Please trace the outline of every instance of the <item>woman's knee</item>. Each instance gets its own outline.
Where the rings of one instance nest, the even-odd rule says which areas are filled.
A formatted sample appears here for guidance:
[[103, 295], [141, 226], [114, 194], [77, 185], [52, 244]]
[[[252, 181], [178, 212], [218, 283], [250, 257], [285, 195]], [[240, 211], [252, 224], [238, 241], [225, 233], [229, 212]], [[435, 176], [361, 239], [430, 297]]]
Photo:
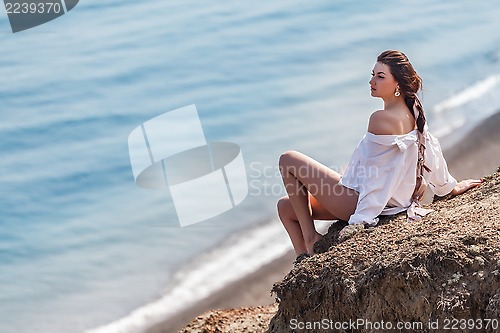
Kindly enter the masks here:
[[283, 174], [288, 168], [296, 166], [298, 160], [304, 155], [300, 153], [300, 152], [292, 150], [288, 150], [281, 154], [279, 159], [279, 163], [280, 172]]
[[279, 215], [281, 216], [287, 209], [287, 207], [289, 199], [287, 196], [285, 196], [281, 198], [277, 201], [277, 210]]
[[287, 220], [287, 218], [293, 217], [294, 213], [290, 200], [288, 196], [283, 196], [285, 197], [280, 198], [277, 203], [277, 208], [278, 214], [281, 220], [283, 221]]

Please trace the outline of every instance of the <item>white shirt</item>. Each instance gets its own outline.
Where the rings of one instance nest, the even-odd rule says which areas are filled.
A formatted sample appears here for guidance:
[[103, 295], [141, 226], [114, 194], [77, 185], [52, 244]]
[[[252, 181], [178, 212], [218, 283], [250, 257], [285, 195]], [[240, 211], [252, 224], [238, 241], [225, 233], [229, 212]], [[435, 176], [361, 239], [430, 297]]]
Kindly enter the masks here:
[[[374, 227], [378, 222], [377, 215], [391, 215], [407, 210], [408, 216], [417, 214], [424, 215], [426, 210], [419, 211], [415, 209], [415, 204], [412, 205], [411, 198], [415, 188], [418, 148], [417, 129], [403, 135], [376, 135], [368, 131], [357, 146], [340, 181], [341, 185], [356, 190], [359, 194], [356, 210], [349, 218], [348, 224], [366, 224]], [[431, 200], [434, 194], [441, 196], [445, 195], [452, 191], [457, 182], [449, 173], [438, 139], [429, 133], [426, 125], [424, 130], [425, 146], [425, 165], [430, 168], [431, 172], [423, 171], [423, 176], [428, 184], [428, 190], [423, 202]]]

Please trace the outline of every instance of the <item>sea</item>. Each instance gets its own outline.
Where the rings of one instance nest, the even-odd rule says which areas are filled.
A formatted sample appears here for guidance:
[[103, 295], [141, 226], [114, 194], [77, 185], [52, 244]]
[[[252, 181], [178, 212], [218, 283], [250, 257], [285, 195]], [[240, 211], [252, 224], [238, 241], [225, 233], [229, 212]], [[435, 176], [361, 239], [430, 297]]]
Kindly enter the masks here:
[[[335, 169], [342, 170], [365, 131], [370, 113], [383, 107], [381, 100], [370, 97], [369, 81], [377, 55], [388, 48], [405, 52], [424, 81], [422, 98], [431, 132], [440, 138], [470, 128], [500, 109], [500, 4], [495, 1], [365, 1], [238, 1], [84, 0], [65, 15], [40, 26], [17, 33], [11, 31], [6, 12], [0, 11], [0, 333], [137, 333], [188, 308], [226, 286], [290, 251], [292, 246], [276, 214], [276, 201], [285, 194], [277, 167], [278, 158], [284, 150], [298, 150]], [[206, 140], [236, 143], [240, 147], [248, 180], [248, 195], [239, 205], [207, 220], [181, 228], [169, 190], [149, 190], [136, 186], [129, 157], [128, 136], [136, 127], [159, 115], [195, 103]], [[210, 196], [191, 209], [200, 210], [211, 205]]]

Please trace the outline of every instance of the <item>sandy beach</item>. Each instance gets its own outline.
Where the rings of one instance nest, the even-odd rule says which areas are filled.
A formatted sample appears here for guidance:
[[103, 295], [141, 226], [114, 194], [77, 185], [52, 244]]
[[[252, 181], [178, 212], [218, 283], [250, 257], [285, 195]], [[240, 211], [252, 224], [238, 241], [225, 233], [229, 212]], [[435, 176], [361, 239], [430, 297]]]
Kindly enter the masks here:
[[[269, 305], [274, 303], [274, 298], [270, 293], [273, 284], [283, 278], [291, 269], [295, 258], [295, 254], [291, 252], [242, 279], [228, 286], [219, 292], [205, 300], [189, 310], [166, 322], [161, 323], [149, 329], [146, 333], [157, 333], [176, 332], [197, 316], [209, 310], [224, 309], [250, 306]], [[500, 111], [483, 121], [466, 134], [444, 152], [451, 174], [458, 180], [470, 178], [478, 178], [495, 172], [500, 164], [500, 124]]]
[[[500, 112], [498, 112], [484, 120], [470, 131], [465, 134], [465, 136], [452, 146], [444, 151], [444, 155], [447, 161], [449, 168], [451, 174], [458, 180], [469, 178], [478, 178], [496, 171], [500, 163], [500, 130]], [[442, 140], [446, 143], [446, 137]]]

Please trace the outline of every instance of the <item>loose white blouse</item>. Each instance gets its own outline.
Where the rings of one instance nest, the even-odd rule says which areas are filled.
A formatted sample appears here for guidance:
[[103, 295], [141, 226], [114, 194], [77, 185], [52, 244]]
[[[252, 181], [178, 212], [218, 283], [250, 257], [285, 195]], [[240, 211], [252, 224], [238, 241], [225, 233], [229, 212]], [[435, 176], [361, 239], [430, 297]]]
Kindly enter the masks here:
[[[376, 135], [370, 132], [366, 133], [357, 146], [340, 181], [341, 185], [357, 191], [359, 195], [357, 206], [354, 214], [350, 216], [348, 224], [366, 224], [370, 226], [374, 226], [379, 222], [378, 215], [391, 215], [407, 210], [408, 217], [414, 218], [423, 215], [431, 211], [418, 207], [411, 199], [416, 183], [416, 173], [418, 153], [418, 146], [417, 129], [403, 135]], [[425, 165], [430, 168], [431, 172], [423, 171], [423, 176], [428, 184], [427, 190], [422, 202], [426, 203], [431, 202], [434, 195], [443, 196], [452, 191], [458, 182], [449, 173], [438, 139], [429, 133], [426, 125], [424, 130], [425, 146]]]

